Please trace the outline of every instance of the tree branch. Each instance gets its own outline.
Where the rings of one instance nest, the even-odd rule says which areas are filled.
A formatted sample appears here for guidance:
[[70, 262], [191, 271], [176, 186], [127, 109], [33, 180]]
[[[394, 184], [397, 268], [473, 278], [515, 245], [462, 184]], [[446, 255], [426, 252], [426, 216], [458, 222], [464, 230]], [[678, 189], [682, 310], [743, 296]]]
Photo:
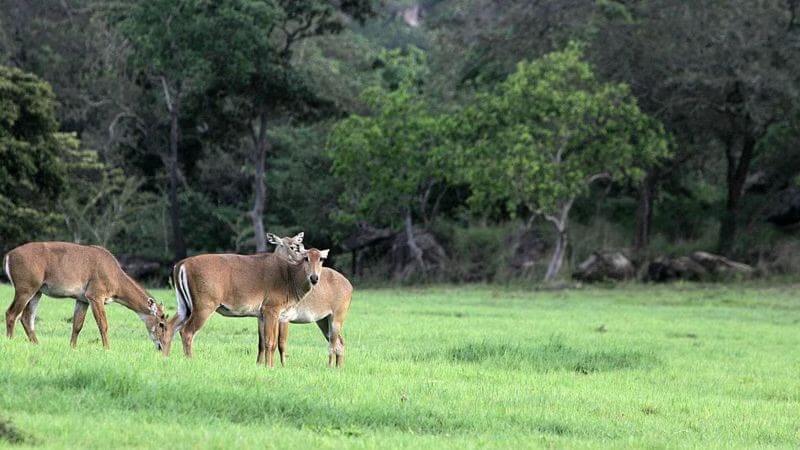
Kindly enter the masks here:
[[173, 107], [171, 98], [165, 77], [161, 76], [160, 78], [164, 92], [165, 100], [167, 104], [168, 111], [171, 112], [173, 111]]
[[541, 214], [546, 220], [552, 223], [558, 228], [560, 227], [560, 223], [558, 218], [555, 216], [548, 214]]
[[586, 178], [586, 183], [589, 184], [599, 180], [604, 179], [611, 180], [611, 176], [608, 172], [605, 172], [601, 173], [595, 174]]
[[[141, 120], [137, 115], [129, 112], [120, 112], [114, 117], [108, 127], [109, 141], [114, 141], [115, 137], [115, 128], [117, 124], [121, 119], [126, 117], [130, 118], [137, 119], [137, 121]], [[138, 125], [137, 123], [137, 128], [139, 128]]]

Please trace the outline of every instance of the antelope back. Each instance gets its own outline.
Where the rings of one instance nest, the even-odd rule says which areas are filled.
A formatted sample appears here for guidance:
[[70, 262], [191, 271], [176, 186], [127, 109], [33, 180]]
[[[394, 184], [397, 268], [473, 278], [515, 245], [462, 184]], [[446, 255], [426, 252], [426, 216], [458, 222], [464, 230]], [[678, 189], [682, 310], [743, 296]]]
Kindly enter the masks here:
[[91, 279], [111, 290], [115, 289], [123, 272], [115, 258], [106, 250], [100, 247], [81, 245], [63, 242], [32, 242], [16, 248], [7, 255], [6, 264], [15, 285], [38, 284], [46, 284], [54, 289], [68, 291], [84, 287]]

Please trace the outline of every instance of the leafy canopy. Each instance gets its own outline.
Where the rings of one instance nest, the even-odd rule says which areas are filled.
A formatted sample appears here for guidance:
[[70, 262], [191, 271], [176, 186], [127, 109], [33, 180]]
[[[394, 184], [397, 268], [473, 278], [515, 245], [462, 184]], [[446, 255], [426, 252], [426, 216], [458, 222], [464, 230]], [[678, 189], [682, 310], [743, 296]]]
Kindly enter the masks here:
[[276, 12], [272, 2], [257, 0], [221, 0], [212, 2], [199, 0], [151, 0], [137, 3], [129, 9], [121, 12], [122, 18], [119, 28], [131, 41], [135, 50], [132, 57], [135, 65], [146, 70], [150, 75], [163, 76], [170, 82], [180, 84], [181, 89], [188, 91], [201, 91], [219, 79], [223, 79], [232, 84], [246, 83], [264, 54], [263, 50], [270, 48], [268, 28], [272, 22]]
[[381, 59], [385, 62], [384, 85], [371, 87], [362, 94], [373, 115], [352, 115], [334, 127], [329, 143], [332, 154], [334, 174], [345, 182], [342, 205], [346, 210], [343, 219], [353, 219], [352, 212], [380, 224], [392, 224], [405, 213], [417, 211], [425, 190], [440, 177], [433, 154], [436, 147], [441, 145], [445, 132], [440, 119], [432, 111], [419, 90], [421, 75], [425, 73], [425, 57], [420, 50], [413, 48], [406, 51], [396, 50], [383, 52]]
[[0, 222], [0, 244], [16, 243], [37, 232], [48, 233], [43, 227], [57, 218], [49, 213], [53, 201], [62, 190], [64, 183], [64, 168], [60, 156], [67, 137], [58, 133], [58, 124], [55, 114], [56, 102], [50, 85], [36, 76], [14, 68], [0, 66], [0, 208], [3, 212]]
[[479, 94], [473, 103], [462, 111], [454, 121], [454, 141], [448, 152], [456, 181], [469, 183], [472, 190], [471, 203], [477, 207], [491, 207], [503, 202], [509, 213], [514, 214], [522, 208], [532, 212], [552, 214], [576, 197], [586, 193], [592, 181], [600, 177], [615, 180], [642, 177], [642, 169], [668, 154], [667, 140], [662, 126], [642, 112], [625, 84], [602, 83], [595, 76], [589, 64], [583, 61], [581, 47], [573, 43], [564, 50], [548, 54], [536, 61], [519, 63], [516, 70], [495, 91]]

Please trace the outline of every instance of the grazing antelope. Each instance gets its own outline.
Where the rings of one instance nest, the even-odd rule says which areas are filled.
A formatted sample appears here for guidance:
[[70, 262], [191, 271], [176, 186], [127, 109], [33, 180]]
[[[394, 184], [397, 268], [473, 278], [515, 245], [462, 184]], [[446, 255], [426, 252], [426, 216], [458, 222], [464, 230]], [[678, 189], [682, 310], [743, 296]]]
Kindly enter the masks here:
[[33, 242], [18, 247], [7, 253], [3, 261], [5, 273], [15, 290], [14, 299], [6, 313], [6, 328], [8, 338], [12, 338], [16, 321], [20, 316], [23, 327], [30, 341], [34, 343], [38, 342], [34, 329], [36, 312], [42, 294], [57, 298], [72, 298], [76, 300], [72, 323], [71, 347], [75, 348], [87, 311], [90, 306], [100, 332], [103, 347], [108, 348], [108, 326], [104, 305], [112, 301], [119, 303], [137, 313], [144, 322], [150, 338], [160, 350], [166, 322], [162, 307], [138, 284], [123, 271], [115, 257], [103, 247], [60, 242]]
[[340, 367], [344, 362], [344, 340], [341, 334], [344, 321], [350, 305], [353, 289], [351, 284], [341, 273], [323, 266], [319, 282], [302, 300], [281, 313], [280, 317], [279, 336], [278, 346], [281, 364], [285, 366], [286, 348], [286, 341], [288, 337], [288, 323], [307, 323], [316, 322], [329, 344], [329, 358], [328, 365], [332, 367], [334, 363], [334, 355], [336, 367]]
[[178, 312], [168, 325], [163, 351], [165, 356], [169, 354], [174, 333], [180, 331], [185, 355], [191, 357], [194, 336], [215, 311], [227, 317], [257, 317], [259, 321], [259, 349], [257, 361], [274, 367], [274, 352], [277, 347], [279, 316], [281, 312], [304, 297], [319, 280], [322, 263], [327, 256], [329, 250], [305, 249], [295, 254], [303, 234], [290, 238], [279, 239], [273, 235], [268, 235], [269, 240], [278, 245], [276, 252], [252, 255], [218, 254], [197, 255], [178, 262], [173, 269], [173, 279], [178, 305]]

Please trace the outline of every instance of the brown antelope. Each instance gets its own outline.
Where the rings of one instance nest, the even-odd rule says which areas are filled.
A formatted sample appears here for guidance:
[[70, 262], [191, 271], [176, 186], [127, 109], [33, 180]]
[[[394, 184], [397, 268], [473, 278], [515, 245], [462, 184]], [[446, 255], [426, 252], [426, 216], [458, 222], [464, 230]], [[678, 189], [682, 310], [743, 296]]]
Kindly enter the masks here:
[[281, 312], [304, 297], [319, 280], [323, 260], [327, 257], [328, 250], [303, 249], [299, 254], [295, 252], [303, 238], [301, 234], [292, 238], [281, 239], [268, 234], [269, 241], [278, 245], [277, 252], [253, 255], [217, 254], [196, 255], [178, 262], [173, 269], [173, 283], [175, 287], [178, 309], [176, 316], [169, 322], [163, 349], [164, 355], [169, 354], [174, 333], [180, 330], [184, 352], [190, 358], [194, 336], [215, 311], [227, 317], [259, 317], [259, 349], [257, 361], [274, 367], [274, 352], [277, 347], [279, 318]]
[[[285, 366], [289, 323], [307, 323], [316, 322], [329, 344], [329, 366], [333, 366], [335, 354], [336, 367], [341, 367], [344, 362], [344, 340], [341, 334], [343, 323], [348, 312], [353, 290], [351, 283], [341, 274], [330, 268], [323, 267], [318, 285], [312, 290], [298, 303], [281, 313], [280, 319], [278, 343], [281, 365]], [[281, 254], [291, 258], [301, 258], [300, 254], [304, 250], [301, 232], [301, 239], [285, 237], [279, 238], [271, 233], [267, 235], [268, 241], [277, 246], [276, 252], [289, 251]]]
[[87, 311], [90, 306], [100, 332], [103, 347], [108, 348], [108, 326], [104, 305], [114, 301], [137, 313], [144, 322], [151, 339], [160, 350], [163, 335], [166, 329], [166, 322], [162, 307], [138, 284], [123, 271], [115, 257], [103, 247], [60, 242], [33, 242], [18, 247], [7, 253], [3, 261], [5, 273], [15, 290], [14, 299], [6, 313], [7, 337], [12, 339], [16, 320], [21, 316], [21, 322], [29, 340], [34, 343], [38, 342], [34, 329], [36, 312], [42, 294], [57, 298], [72, 298], [76, 300], [72, 323], [71, 347], [75, 348]]
[[340, 273], [327, 267], [323, 267], [318, 285], [312, 290], [299, 302], [282, 312], [280, 316], [279, 337], [278, 347], [280, 356], [281, 364], [285, 366], [286, 348], [286, 341], [288, 337], [288, 323], [307, 323], [316, 322], [329, 344], [329, 357], [328, 366], [334, 366], [334, 354], [336, 367], [340, 367], [344, 362], [344, 340], [341, 334], [344, 321], [348, 312], [353, 290], [351, 283]]

